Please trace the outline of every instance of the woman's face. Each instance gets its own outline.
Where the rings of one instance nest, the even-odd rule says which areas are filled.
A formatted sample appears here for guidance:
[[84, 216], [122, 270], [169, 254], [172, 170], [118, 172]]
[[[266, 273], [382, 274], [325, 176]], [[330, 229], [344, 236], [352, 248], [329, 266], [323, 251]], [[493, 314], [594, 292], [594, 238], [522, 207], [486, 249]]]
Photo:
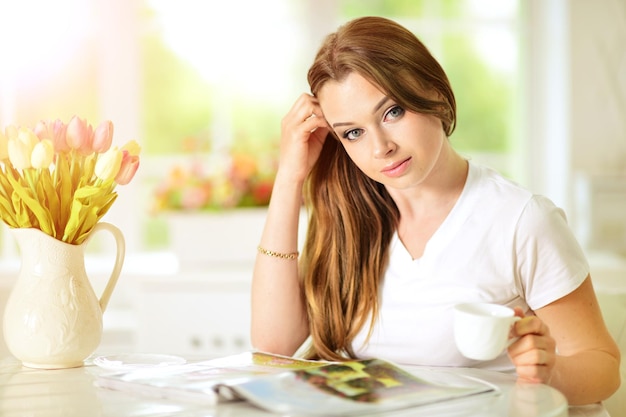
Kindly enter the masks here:
[[353, 72], [340, 82], [330, 81], [323, 85], [317, 95], [326, 120], [341, 142], [350, 158], [366, 175], [390, 188], [403, 189], [422, 184], [427, 180], [436, 167], [443, 147], [447, 140], [440, 120], [433, 116], [407, 111], [361, 75]]

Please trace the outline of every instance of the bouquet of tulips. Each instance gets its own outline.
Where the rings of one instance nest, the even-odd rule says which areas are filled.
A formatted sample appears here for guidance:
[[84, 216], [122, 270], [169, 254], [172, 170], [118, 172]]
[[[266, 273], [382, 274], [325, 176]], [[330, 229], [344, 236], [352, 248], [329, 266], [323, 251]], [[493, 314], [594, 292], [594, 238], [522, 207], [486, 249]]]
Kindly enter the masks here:
[[66, 124], [60, 121], [40, 121], [33, 129], [11, 126], [6, 127], [4, 134], [0, 131], [0, 219], [11, 228], [36, 228], [56, 239], [71, 244], [81, 244], [112, 205], [117, 196], [115, 188], [118, 184], [123, 185], [130, 183], [138, 168], [140, 147], [136, 141], [130, 141], [120, 148], [112, 145], [114, 127], [111, 121], [103, 121], [95, 129], [83, 119], [75, 116]]

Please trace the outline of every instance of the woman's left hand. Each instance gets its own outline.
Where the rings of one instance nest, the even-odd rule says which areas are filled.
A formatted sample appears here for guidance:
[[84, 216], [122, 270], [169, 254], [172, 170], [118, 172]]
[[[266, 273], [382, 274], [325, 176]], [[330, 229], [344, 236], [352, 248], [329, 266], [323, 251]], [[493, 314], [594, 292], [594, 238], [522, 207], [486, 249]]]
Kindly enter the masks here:
[[535, 316], [529, 316], [525, 317], [521, 309], [515, 308], [516, 316], [522, 318], [514, 324], [510, 336], [519, 338], [508, 347], [508, 354], [516, 368], [519, 380], [523, 381], [549, 384], [552, 375], [556, 358], [556, 341], [551, 337], [549, 329], [543, 321]]

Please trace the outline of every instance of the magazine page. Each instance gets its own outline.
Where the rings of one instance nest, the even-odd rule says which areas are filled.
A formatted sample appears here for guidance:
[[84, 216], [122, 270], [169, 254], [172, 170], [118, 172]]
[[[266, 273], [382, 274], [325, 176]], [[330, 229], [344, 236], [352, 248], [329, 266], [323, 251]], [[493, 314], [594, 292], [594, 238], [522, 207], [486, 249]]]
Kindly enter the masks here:
[[225, 385], [235, 385], [260, 376], [294, 370], [323, 366], [330, 362], [312, 361], [254, 351], [211, 360], [163, 367], [146, 368], [112, 373], [105, 373], [97, 376], [96, 383], [100, 387], [145, 395], [158, 398], [187, 400], [202, 404], [212, 405], [222, 401], [235, 399], [230, 391], [218, 392], [219, 387]]
[[272, 412], [285, 414], [329, 416], [338, 415], [361, 415], [385, 412], [438, 402], [483, 393], [493, 392], [496, 388], [480, 381], [467, 380], [462, 383], [449, 384], [435, 383], [407, 372], [395, 365], [379, 359], [328, 364], [320, 367], [296, 370], [275, 375], [263, 376], [234, 384], [228, 384], [232, 390], [252, 404]]

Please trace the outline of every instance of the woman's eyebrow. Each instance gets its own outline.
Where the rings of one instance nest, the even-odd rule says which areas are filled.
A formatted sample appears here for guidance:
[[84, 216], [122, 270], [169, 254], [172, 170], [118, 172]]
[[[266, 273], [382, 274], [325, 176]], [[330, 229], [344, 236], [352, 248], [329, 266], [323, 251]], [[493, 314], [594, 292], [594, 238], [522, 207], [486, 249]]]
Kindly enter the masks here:
[[387, 96], [386, 96], [381, 100], [380, 100], [374, 108], [372, 112], [373, 113], [374, 113], [380, 109], [386, 102], [390, 100], [391, 99]]
[[[385, 96], [377, 103], [372, 112], [373, 113], [374, 113], [380, 109], [386, 102], [390, 100], [390, 98], [386, 96]], [[333, 128], [355, 124], [352, 122], [338, 122], [338, 123], [331, 124]]]
[[355, 124], [352, 122], [338, 122], [338, 123], [331, 124], [333, 128], [341, 126], [346, 126]]

